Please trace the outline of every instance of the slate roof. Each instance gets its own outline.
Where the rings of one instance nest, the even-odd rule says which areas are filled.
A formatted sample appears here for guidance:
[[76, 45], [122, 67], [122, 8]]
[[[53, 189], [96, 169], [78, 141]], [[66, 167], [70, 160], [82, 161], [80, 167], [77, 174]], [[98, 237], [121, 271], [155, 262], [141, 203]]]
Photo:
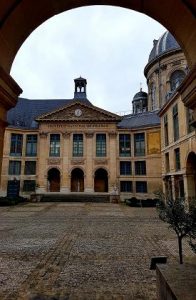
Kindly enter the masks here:
[[122, 121], [118, 123], [118, 128], [130, 129], [146, 127], [149, 126], [153, 126], [160, 125], [160, 119], [158, 115], [157, 116], [157, 111], [153, 111], [155, 112], [145, 112], [133, 115], [125, 115]]
[[158, 39], [160, 40], [154, 40], [154, 45], [150, 53], [148, 63], [155, 59], [161, 55], [173, 50], [180, 49], [181, 49], [180, 45], [177, 42], [173, 36], [169, 31], [167, 31]]
[[[34, 129], [38, 127], [38, 123], [34, 120], [42, 115], [72, 104], [76, 101], [75, 99], [57, 100], [31, 100], [24, 98], [19, 98], [16, 106], [8, 111], [7, 116], [7, 120], [9, 124], [9, 127], [16, 128], [30, 129]], [[150, 126], [160, 125], [160, 119], [156, 112], [145, 112], [133, 115], [128, 115], [124, 116], [122, 120], [117, 124], [118, 128], [132, 129]], [[91, 102], [87, 99], [83, 100], [77, 100], [77, 102], [81, 101], [82, 103], [89, 106], [94, 107]]]
[[[67, 105], [74, 101], [75, 101], [75, 99], [57, 100], [48, 100], [50, 99], [44, 100], [31, 100], [24, 98], [19, 98], [16, 106], [8, 111], [7, 116], [7, 122], [9, 123], [9, 127], [20, 128], [28, 129], [37, 128], [38, 126], [37, 122], [35, 120], [37, 117], [41, 115], [52, 111], [56, 109]], [[82, 99], [81, 102], [87, 105], [88, 105], [92, 106], [91, 102], [87, 99]]]

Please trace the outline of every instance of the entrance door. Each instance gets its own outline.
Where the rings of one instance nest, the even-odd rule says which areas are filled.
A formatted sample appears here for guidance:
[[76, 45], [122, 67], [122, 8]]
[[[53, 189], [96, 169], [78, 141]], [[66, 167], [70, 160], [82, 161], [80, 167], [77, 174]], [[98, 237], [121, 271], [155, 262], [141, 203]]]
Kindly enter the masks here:
[[108, 192], [108, 175], [106, 170], [102, 169], [98, 169], [95, 173], [94, 182], [94, 191], [97, 192]]
[[77, 168], [73, 170], [71, 174], [71, 192], [83, 192], [84, 190], [84, 174], [82, 170], [78, 168]]
[[50, 192], [59, 192], [60, 190], [60, 171], [58, 169], [54, 168], [53, 168], [49, 170], [48, 173], [49, 189]]
[[10, 197], [15, 197], [19, 196], [20, 186], [20, 181], [18, 180], [10, 180], [8, 181], [7, 190], [7, 196]]

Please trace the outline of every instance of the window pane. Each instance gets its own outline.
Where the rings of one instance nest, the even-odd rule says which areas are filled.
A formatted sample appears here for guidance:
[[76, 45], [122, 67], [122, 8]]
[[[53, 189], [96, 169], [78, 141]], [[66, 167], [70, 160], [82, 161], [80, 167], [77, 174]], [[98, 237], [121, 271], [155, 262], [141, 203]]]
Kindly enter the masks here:
[[131, 175], [131, 162], [125, 161], [121, 161], [120, 164], [120, 175]]
[[23, 187], [23, 191], [35, 191], [36, 181], [34, 180], [24, 180]]
[[120, 184], [120, 191], [123, 192], [132, 192], [132, 182], [130, 181], [121, 181]]
[[136, 193], [147, 193], [147, 182], [143, 181], [136, 181]]
[[131, 156], [131, 138], [129, 134], [120, 134], [119, 137], [119, 155], [122, 156], [127, 157]]
[[50, 156], [60, 156], [60, 134], [51, 134], [50, 137]]
[[181, 169], [180, 160], [180, 149], [178, 148], [176, 149], [175, 150], [175, 167], [176, 171], [180, 170]]
[[96, 156], [101, 157], [107, 156], [106, 155], [106, 135], [104, 134], [97, 134], [96, 137]]
[[185, 73], [181, 70], [177, 70], [175, 71], [171, 74], [170, 81], [170, 85], [171, 91], [175, 91], [181, 83], [183, 80], [185, 76]]
[[136, 161], [135, 164], [135, 174], [138, 175], [146, 175], [146, 162], [144, 161]]
[[27, 135], [26, 142], [26, 155], [29, 156], [36, 156], [37, 154], [37, 135]]
[[134, 134], [134, 140], [135, 152], [135, 156], [144, 156], [145, 154], [145, 137], [144, 133], [137, 133], [139, 134]]
[[10, 151], [10, 155], [17, 156], [21, 156], [22, 154], [22, 148], [23, 138], [22, 134], [11, 134], [11, 140]]
[[178, 140], [179, 138], [179, 127], [178, 112], [178, 108], [177, 103], [173, 108], [173, 125], [174, 137], [174, 141]]
[[20, 175], [21, 173], [21, 162], [19, 161], [9, 161], [9, 175]]
[[35, 175], [36, 173], [36, 161], [26, 161], [25, 164], [25, 175]]
[[73, 156], [75, 157], [79, 157], [83, 156], [83, 135], [81, 134], [74, 134], [73, 137]]

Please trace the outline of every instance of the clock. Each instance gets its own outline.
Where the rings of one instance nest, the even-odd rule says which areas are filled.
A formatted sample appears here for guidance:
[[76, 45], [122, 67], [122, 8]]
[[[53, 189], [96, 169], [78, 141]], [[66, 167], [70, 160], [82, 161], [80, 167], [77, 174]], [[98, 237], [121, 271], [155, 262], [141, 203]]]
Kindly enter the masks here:
[[76, 109], [75, 112], [75, 116], [79, 117], [83, 114], [82, 113], [81, 109]]

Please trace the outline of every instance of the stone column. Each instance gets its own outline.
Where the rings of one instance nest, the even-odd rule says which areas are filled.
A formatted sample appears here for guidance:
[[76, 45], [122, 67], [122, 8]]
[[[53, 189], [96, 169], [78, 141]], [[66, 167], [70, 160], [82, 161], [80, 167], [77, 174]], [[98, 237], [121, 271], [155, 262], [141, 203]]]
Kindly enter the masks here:
[[171, 176], [172, 190], [172, 196], [174, 200], [176, 199], [175, 186], [175, 176], [173, 175]]
[[94, 191], [94, 184], [93, 167], [93, 139], [94, 133], [92, 132], [87, 132], [86, 135], [86, 164], [85, 162], [86, 170], [85, 187], [84, 191], [86, 192], [93, 193]]
[[116, 160], [117, 156], [116, 149], [116, 139], [117, 135], [116, 132], [110, 132], [109, 135], [109, 147], [108, 151], [109, 163], [110, 176], [108, 182], [109, 193], [113, 193], [115, 189], [116, 191], [117, 185], [117, 173], [116, 164], [117, 164]]
[[39, 149], [38, 170], [37, 175], [38, 173], [37, 182], [38, 186], [37, 191], [37, 193], [43, 193], [48, 191], [47, 188], [47, 176], [46, 172], [47, 166], [47, 161], [49, 148], [48, 145], [48, 141], [47, 136], [48, 138], [48, 133], [46, 132], [41, 132], [39, 135]]
[[70, 165], [69, 167], [69, 162], [71, 158], [70, 153], [70, 133], [68, 132], [64, 132], [62, 135], [63, 139], [62, 146], [62, 169], [61, 186], [61, 190], [59, 190], [63, 193], [69, 193], [70, 191], [70, 180], [69, 171]]

